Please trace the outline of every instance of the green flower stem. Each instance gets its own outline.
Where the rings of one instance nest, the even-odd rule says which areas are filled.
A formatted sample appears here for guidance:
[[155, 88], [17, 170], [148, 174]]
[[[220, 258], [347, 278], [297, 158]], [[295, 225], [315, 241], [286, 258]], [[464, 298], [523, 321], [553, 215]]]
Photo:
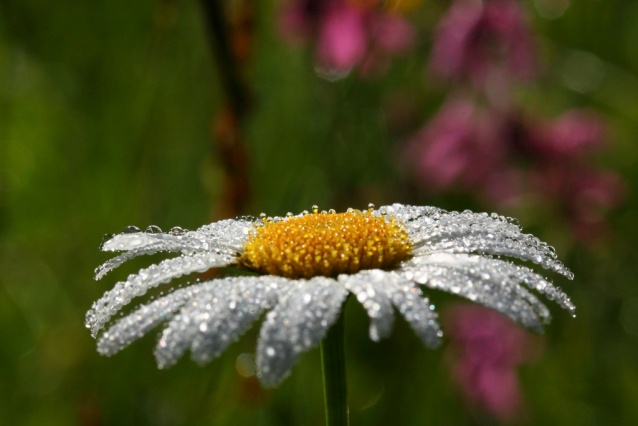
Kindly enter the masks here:
[[325, 403], [326, 421], [327, 426], [349, 426], [349, 416], [347, 404], [347, 391], [344, 350], [344, 320], [345, 302], [338, 320], [329, 330], [326, 336], [321, 343], [321, 355], [323, 378]]

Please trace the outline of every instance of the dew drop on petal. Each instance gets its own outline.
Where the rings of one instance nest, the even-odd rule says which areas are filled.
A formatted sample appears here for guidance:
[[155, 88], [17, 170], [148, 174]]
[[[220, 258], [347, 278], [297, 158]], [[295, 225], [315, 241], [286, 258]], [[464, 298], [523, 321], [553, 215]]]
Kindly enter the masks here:
[[256, 374], [256, 365], [255, 360], [253, 355], [248, 353], [242, 353], [237, 357], [236, 364], [236, 369], [239, 374], [244, 377], [250, 377]]
[[161, 228], [155, 225], [151, 225], [146, 228], [145, 232], [153, 234], [162, 233], [162, 232]]
[[184, 231], [181, 227], [177, 226], [172, 228], [171, 227], [170, 233], [174, 235], [179, 235], [183, 233]]

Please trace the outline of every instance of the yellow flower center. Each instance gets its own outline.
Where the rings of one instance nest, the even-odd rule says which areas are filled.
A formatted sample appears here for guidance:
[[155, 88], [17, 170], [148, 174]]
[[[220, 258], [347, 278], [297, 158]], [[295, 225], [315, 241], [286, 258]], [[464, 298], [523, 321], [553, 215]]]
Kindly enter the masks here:
[[243, 254], [239, 259], [239, 265], [263, 274], [276, 275], [291, 278], [310, 278], [316, 276], [335, 276], [342, 273], [355, 273], [361, 270], [378, 268], [385, 269], [393, 268], [410, 254], [412, 246], [404, 226], [393, 217], [375, 217], [368, 211], [362, 213], [356, 209], [345, 213], [319, 213], [315, 213], [274, 222], [264, 220], [264, 225], [256, 228], [247, 241]]

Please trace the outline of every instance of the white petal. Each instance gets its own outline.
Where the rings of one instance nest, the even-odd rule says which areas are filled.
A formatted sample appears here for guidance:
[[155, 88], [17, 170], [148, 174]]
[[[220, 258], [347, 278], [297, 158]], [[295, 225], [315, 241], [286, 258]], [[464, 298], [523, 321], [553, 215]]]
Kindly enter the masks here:
[[243, 218], [223, 220], [206, 225], [201, 227], [195, 232], [199, 235], [203, 236], [209, 244], [212, 249], [231, 249], [237, 252], [241, 252], [250, 234], [255, 228], [263, 225], [257, 218], [251, 217], [241, 217]]
[[[558, 287], [549, 282], [546, 278], [526, 267], [509, 264], [511, 265], [510, 272], [511, 276], [526, 285], [528, 288], [536, 290], [545, 295], [551, 300], [553, 300], [563, 308], [569, 311], [573, 316], [575, 313], [575, 306], [567, 295]], [[496, 262], [504, 262], [500, 260]]]
[[207, 251], [231, 256], [243, 250], [243, 246], [251, 231], [255, 227], [254, 222], [243, 219], [231, 220], [233, 219], [216, 222], [202, 227], [195, 231], [186, 231], [182, 234], [178, 235], [170, 233], [155, 233], [142, 232], [117, 234], [99, 247], [104, 251], [127, 251], [122, 254], [107, 261], [95, 270], [95, 279], [99, 280], [110, 271], [118, 267], [124, 262], [140, 255], [148, 255], [160, 252], [181, 252], [189, 255]]
[[526, 261], [531, 261], [573, 280], [573, 275], [557, 258], [554, 249], [530, 234], [523, 234], [520, 226], [512, 219], [494, 214], [466, 212], [451, 212], [431, 207], [405, 206], [395, 204], [379, 209], [395, 216], [403, 221], [415, 246], [414, 255], [418, 256], [441, 252], [458, 253], [476, 253], [514, 257]]
[[236, 340], [264, 310], [270, 307], [276, 300], [279, 290], [288, 280], [278, 277], [264, 276], [262, 277], [235, 277], [215, 280], [199, 286], [200, 291], [170, 322], [163, 332], [155, 353], [159, 368], [169, 368], [180, 358], [186, 349], [191, 348], [193, 360], [203, 364], [218, 356], [228, 345]]
[[191, 248], [187, 249], [187, 246], [180, 244], [169, 245], [159, 243], [140, 248], [132, 249], [117, 256], [110, 259], [95, 269], [95, 279], [99, 280], [104, 277], [107, 273], [123, 264], [126, 261], [141, 255], [151, 255], [162, 251], [171, 252], [190, 251], [188, 252], [198, 253], [204, 251]]
[[324, 337], [329, 327], [336, 321], [342, 306], [346, 293], [342, 285], [333, 279], [321, 277], [317, 277], [309, 280], [290, 281], [292, 285], [285, 293], [281, 294], [278, 302], [275, 308], [267, 314], [266, 320], [261, 330], [257, 352], [257, 364], [260, 380], [264, 386], [274, 386], [286, 377], [300, 354], [317, 345]]
[[[510, 263], [476, 255], [450, 254], [440, 253], [421, 258], [416, 258], [402, 265], [403, 275], [418, 283], [465, 297], [475, 302], [499, 311], [525, 326], [541, 333], [542, 323], [547, 322], [549, 314], [546, 307], [532, 295], [519, 285], [520, 280], [510, 271], [517, 266]], [[539, 315], [548, 315], [541, 319]], [[533, 308], [530, 303], [534, 304]]]
[[369, 331], [370, 337], [373, 341], [377, 341], [388, 336], [391, 332], [394, 319], [394, 315], [391, 297], [394, 289], [391, 285], [387, 285], [383, 278], [388, 273], [378, 270], [364, 271], [351, 275], [343, 274], [338, 277], [339, 282], [343, 284], [346, 290], [353, 294], [366, 310], [370, 320], [370, 327]]
[[162, 322], [166, 321], [169, 316], [192, 298], [197, 286], [194, 286], [177, 290], [174, 292], [139, 308], [125, 317], [119, 319], [116, 323], [100, 336], [97, 346], [98, 352], [104, 355], [110, 356], [129, 345], [134, 341], [140, 338], [147, 332], [158, 325]]
[[142, 232], [137, 232], [135, 233], [128, 233], [115, 235], [100, 246], [100, 249], [104, 251], [124, 251], [142, 248], [157, 242], [159, 236], [164, 234], [154, 234]]
[[105, 293], [102, 298], [93, 304], [92, 309], [87, 312], [85, 326], [91, 330], [94, 337], [98, 332], [109, 319], [136, 296], [142, 296], [151, 288], [157, 286], [161, 283], [166, 283], [175, 278], [194, 272], [203, 272], [213, 267], [222, 267], [234, 263], [234, 259], [227, 255], [221, 255], [214, 253], [204, 253], [191, 256], [181, 256], [177, 258], [164, 260], [157, 265], [153, 265], [148, 268], [140, 270], [139, 274], [131, 274], [126, 281], [117, 283], [113, 289]]
[[439, 208], [430, 206], [419, 206], [403, 205], [397, 203], [387, 206], [383, 206], [373, 213], [373, 215], [384, 215], [393, 216], [405, 223], [410, 223], [417, 219], [426, 218], [438, 213], [446, 211]]
[[370, 331], [371, 340], [377, 341], [390, 333], [394, 317], [392, 305], [396, 306], [427, 346], [436, 347], [442, 334], [437, 321], [437, 316], [430, 307], [428, 299], [423, 297], [421, 291], [410, 281], [400, 274], [379, 270], [366, 270], [353, 275], [339, 275], [339, 281], [343, 283], [345, 288], [355, 295], [365, 308], [371, 320]]
[[398, 288], [393, 294], [393, 303], [428, 347], [435, 348], [439, 346], [441, 338], [443, 334], [437, 321], [438, 315], [433, 311], [434, 307], [427, 297], [423, 297], [421, 290], [410, 283], [408, 284], [401, 280], [400, 274], [396, 274], [395, 281]]

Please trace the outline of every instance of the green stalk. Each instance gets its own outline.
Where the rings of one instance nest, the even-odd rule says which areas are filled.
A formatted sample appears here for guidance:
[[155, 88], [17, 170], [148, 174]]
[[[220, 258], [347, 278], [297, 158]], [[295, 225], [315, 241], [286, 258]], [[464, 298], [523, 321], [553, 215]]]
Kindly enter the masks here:
[[344, 321], [345, 303], [344, 303], [338, 320], [329, 330], [326, 336], [320, 344], [325, 402], [326, 426], [349, 426], [349, 416], [347, 404], [347, 392], [344, 351]]

